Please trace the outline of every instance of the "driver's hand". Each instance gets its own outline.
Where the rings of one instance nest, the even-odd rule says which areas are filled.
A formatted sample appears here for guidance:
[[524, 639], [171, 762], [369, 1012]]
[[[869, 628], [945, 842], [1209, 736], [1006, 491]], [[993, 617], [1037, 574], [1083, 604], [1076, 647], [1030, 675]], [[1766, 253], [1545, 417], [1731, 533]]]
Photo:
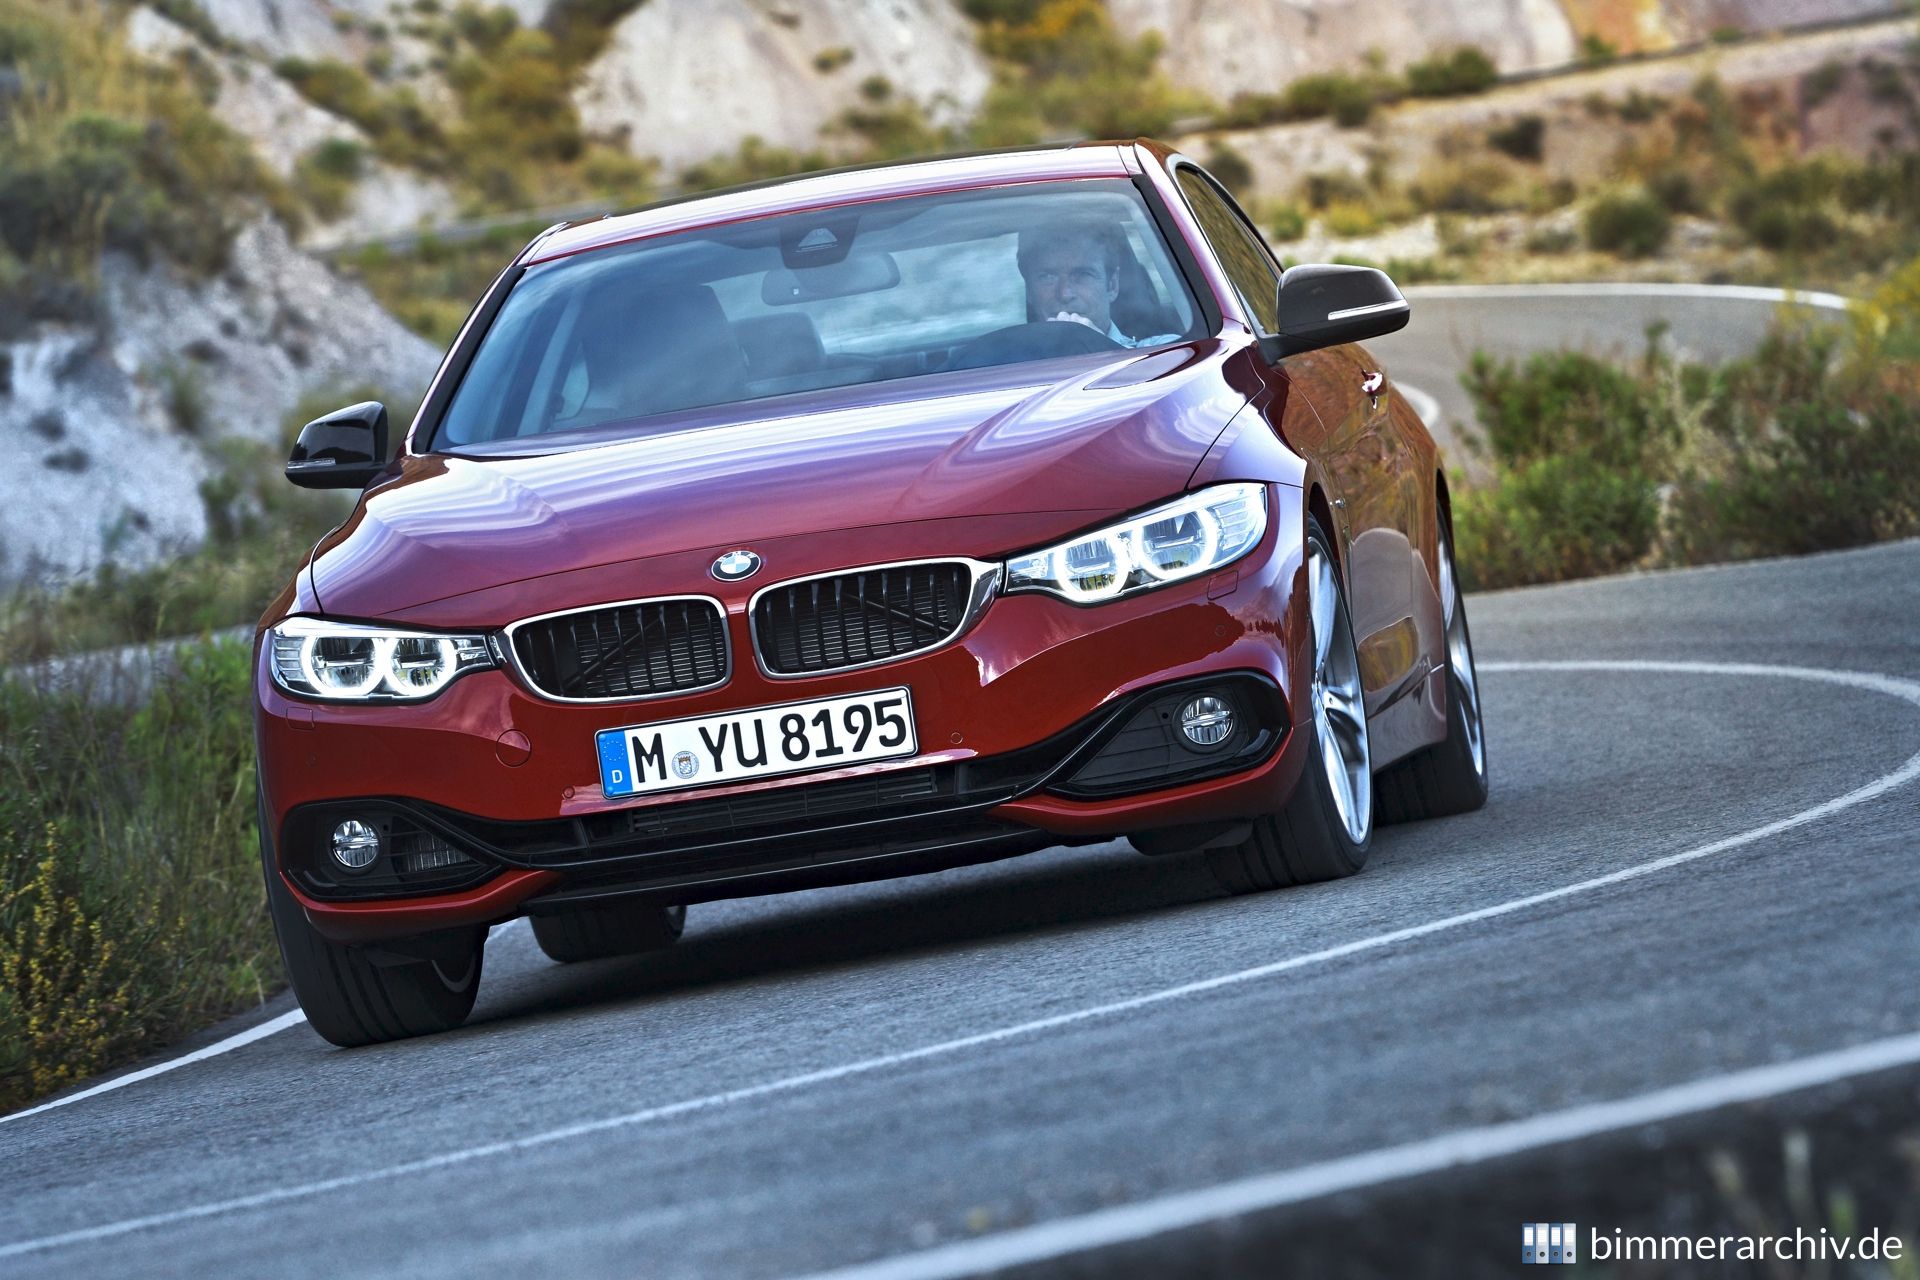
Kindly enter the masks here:
[[1088, 317], [1072, 312], [1064, 310], [1054, 315], [1046, 318], [1050, 321], [1063, 322], [1076, 322], [1098, 331], [1097, 327]]

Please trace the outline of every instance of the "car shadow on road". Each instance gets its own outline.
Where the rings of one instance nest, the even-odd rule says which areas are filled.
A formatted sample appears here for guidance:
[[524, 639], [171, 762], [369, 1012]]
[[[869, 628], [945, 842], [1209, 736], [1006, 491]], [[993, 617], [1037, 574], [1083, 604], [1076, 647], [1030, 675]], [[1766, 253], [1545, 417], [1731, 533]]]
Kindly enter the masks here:
[[809, 891], [748, 914], [735, 909], [716, 926], [703, 926], [699, 916], [730, 904], [703, 904], [690, 908], [688, 936], [666, 951], [514, 974], [513, 990], [483, 995], [473, 1025], [687, 992], [744, 980], [846, 966], [880, 957], [918, 955], [985, 941], [1098, 926], [1222, 896], [1200, 856], [1144, 857], [1118, 842], [1091, 848], [1049, 850], [998, 863], [866, 886]]

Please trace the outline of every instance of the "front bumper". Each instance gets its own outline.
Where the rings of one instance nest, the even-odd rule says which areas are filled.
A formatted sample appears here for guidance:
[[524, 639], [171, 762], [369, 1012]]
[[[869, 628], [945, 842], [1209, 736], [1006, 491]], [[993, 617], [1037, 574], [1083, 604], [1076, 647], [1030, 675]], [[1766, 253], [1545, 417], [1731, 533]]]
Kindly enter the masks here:
[[[1272, 811], [1290, 792], [1304, 764], [1304, 736], [1291, 734], [1293, 690], [1306, 688], [1308, 620], [1300, 579], [1300, 491], [1276, 486], [1266, 539], [1255, 551], [1212, 577], [1089, 608], [1030, 593], [996, 599], [973, 629], [946, 647], [866, 670], [774, 681], [739, 661], [725, 686], [677, 697], [607, 705], [562, 704], [535, 695], [504, 669], [468, 675], [428, 704], [339, 706], [304, 702], [282, 694], [258, 659], [256, 685], [262, 786], [280, 873], [319, 931], [341, 942], [368, 942], [559, 909], [588, 898], [643, 893], [681, 903], [904, 874], [1139, 831], [1238, 819]], [[862, 766], [611, 802], [601, 794], [593, 735], [605, 728], [897, 685], [911, 686], [921, 755]], [[1088, 763], [1169, 691], [1227, 683], [1265, 731], [1235, 746], [1230, 764], [1174, 781], [1087, 769]], [[420, 882], [371, 888], [331, 882], [314, 858], [334, 820], [357, 809], [457, 849], [472, 861]], [[724, 603], [736, 653], [749, 645], [745, 589]]]

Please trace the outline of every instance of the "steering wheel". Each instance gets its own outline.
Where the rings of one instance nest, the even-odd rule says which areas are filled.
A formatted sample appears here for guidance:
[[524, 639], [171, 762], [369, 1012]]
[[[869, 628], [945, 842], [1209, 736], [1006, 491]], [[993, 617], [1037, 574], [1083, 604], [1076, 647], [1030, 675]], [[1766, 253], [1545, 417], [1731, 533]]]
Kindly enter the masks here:
[[1013, 325], [990, 332], [957, 348], [947, 367], [951, 369], [966, 369], [1013, 362], [1119, 350], [1121, 346], [1106, 335], [1082, 323], [1071, 321], [1044, 320]]

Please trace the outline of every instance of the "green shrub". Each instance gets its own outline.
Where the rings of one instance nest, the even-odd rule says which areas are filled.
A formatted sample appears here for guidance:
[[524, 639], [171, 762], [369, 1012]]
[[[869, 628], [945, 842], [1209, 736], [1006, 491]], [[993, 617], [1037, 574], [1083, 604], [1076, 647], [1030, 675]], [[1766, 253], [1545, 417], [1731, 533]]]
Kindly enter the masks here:
[[1368, 122], [1375, 107], [1385, 97], [1379, 87], [1365, 79], [1344, 73], [1335, 72], [1314, 74], [1297, 79], [1288, 85], [1283, 96], [1283, 118], [1291, 120], [1330, 117], [1342, 127], [1358, 127]]
[[1516, 117], [1507, 123], [1489, 130], [1487, 137], [1488, 143], [1497, 150], [1517, 160], [1538, 163], [1544, 156], [1545, 122], [1539, 115], [1526, 114]]
[[757, 136], [751, 134], [728, 156], [715, 157], [692, 166], [682, 172], [680, 181], [683, 188], [694, 191], [723, 188], [827, 167], [831, 163], [826, 153], [818, 150], [800, 152], [767, 144]]
[[1244, 195], [1253, 185], [1255, 176], [1251, 164], [1241, 152], [1225, 141], [1210, 142], [1204, 166], [1230, 191]]
[[1620, 120], [1630, 123], [1647, 123], [1657, 118], [1668, 109], [1668, 101], [1661, 96], [1645, 93], [1638, 89], [1633, 89], [1613, 107]]
[[1595, 250], [1618, 253], [1628, 257], [1647, 257], [1658, 253], [1664, 246], [1671, 232], [1672, 220], [1666, 208], [1656, 199], [1643, 191], [1605, 193], [1588, 206], [1584, 223], [1587, 242]]
[[1529, 585], [1617, 572], [1640, 563], [1652, 547], [1660, 520], [1656, 489], [1643, 474], [1618, 474], [1596, 469], [1584, 459], [1552, 457], [1538, 460], [1504, 473], [1496, 488], [1463, 490], [1454, 500], [1454, 522], [1463, 580], [1468, 589]]
[[1578, 57], [1582, 65], [1589, 67], [1597, 67], [1606, 65], [1618, 60], [1619, 50], [1616, 45], [1595, 33], [1587, 33], [1581, 37], [1578, 46]]
[[554, 0], [547, 8], [542, 27], [554, 41], [557, 64], [569, 71], [583, 67], [601, 54], [605, 49], [614, 29], [625, 16], [638, 7], [644, 0]]
[[1525, 249], [1531, 253], [1553, 255], [1569, 253], [1580, 245], [1579, 234], [1566, 226], [1537, 227], [1530, 231], [1525, 241]]
[[865, 160], [880, 161], [935, 154], [950, 149], [951, 139], [948, 134], [932, 125], [919, 103], [910, 98], [892, 99], [892, 85], [883, 77], [871, 77], [862, 88], [876, 86], [883, 91], [877, 100], [869, 93], [862, 104], [847, 109], [825, 127], [826, 134], [859, 138]]
[[363, 71], [338, 60], [286, 58], [274, 63], [274, 71], [314, 104], [354, 123], [368, 135], [377, 153], [392, 162], [438, 174], [454, 170], [448, 136], [436, 116], [427, 110], [410, 88], [378, 90]]
[[1675, 214], [1705, 214], [1708, 210], [1708, 202], [1700, 180], [1689, 169], [1673, 163], [1647, 176], [1645, 184], [1647, 192], [1665, 208]]
[[1473, 398], [1497, 483], [1483, 489], [1463, 489], [1454, 506], [1463, 570], [1474, 586], [1505, 586], [1554, 581], [1622, 570], [1644, 560], [1654, 547], [1660, 520], [1658, 482], [1679, 436], [1672, 400], [1658, 383], [1590, 356], [1571, 352], [1534, 356], [1522, 365], [1477, 354], [1461, 381]]
[[1128, 38], [1117, 29], [1103, 0], [1013, 0], [1007, 4], [988, 1], [970, 10], [981, 23], [980, 46], [996, 63], [996, 79], [972, 127], [973, 143], [984, 146], [1015, 144], [1063, 134], [1102, 138], [1162, 134], [1176, 119], [1200, 113], [1209, 104], [1193, 94], [1176, 89], [1156, 67], [1164, 45], [1156, 33]]
[[349, 139], [335, 138], [321, 143], [301, 156], [294, 167], [294, 187], [313, 211], [325, 220], [336, 219], [346, 212], [354, 189], [366, 170], [364, 148]]
[[1531, 190], [1514, 180], [1508, 164], [1483, 155], [1461, 158], [1439, 157], [1429, 162], [1408, 186], [1407, 193], [1420, 209], [1439, 213], [1486, 214], [1526, 207]]
[[1298, 205], [1288, 201], [1271, 207], [1267, 212], [1266, 222], [1271, 238], [1279, 243], [1301, 239], [1308, 231], [1308, 214]]
[[1825, 328], [1784, 313], [1755, 354], [1717, 366], [1673, 363], [1651, 336], [1647, 357], [1635, 366], [1615, 366], [1578, 354], [1538, 355], [1521, 365], [1477, 356], [1464, 382], [1476, 402], [1491, 479], [1454, 495], [1463, 571], [1476, 586], [1508, 586], [1661, 563], [1695, 563], [1764, 555], [1797, 554], [1920, 534], [1920, 262], [1917, 257], [1856, 310], [1851, 329]]
[[1337, 202], [1364, 202], [1370, 199], [1373, 193], [1365, 180], [1359, 176], [1340, 170], [1327, 170], [1309, 173], [1302, 183], [1301, 192], [1311, 210], [1322, 210]]
[[0, 1109], [10, 1108], [149, 1051], [187, 1031], [260, 1000], [282, 983], [266, 912], [254, 828], [249, 643], [228, 643], [182, 650], [177, 671], [158, 681], [138, 710], [82, 692], [46, 693], [0, 677]]
[[1472, 397], [1490, 456], [1498, 465], [1519, 466], [1553, 457], [1582, 456], [1606, 471], [1644, 470], [1674, 445], [1677, 429], [1673, 407], [1637, 372], [1579, 352], [1538, 354], [1521, 363], [1497, 360], [1477, 352], [1461, 382]]
[[852, 61], [855, 56], [855, 51], [846, 45], [820, 50], [811, 61], [813, 66], [820, 74], [830, 74]]
[[1840, 233], [1834, 207], [1842, 183], [1836, 165], [1817, 156], [1806, 162], [1788, 163], [1739, 184], [1727, 198], [1727, 213], [1761, 247], [1778, 252], [1807, 253], [1830, 246]]
[[1843, 86], [1848, 72], [1846, 65], [1837, 59], [1829, 59], [1803, 77], [1800, 86], [1800, 99], [1803, 110], [1815, 110]]
[[1407, 66], [1405, 72], [1408, 91], [1417, 97], [1439, 97], [1469, 95], [1483, 92], [1498, 81], [1498, 70], [1492, 59], [1482, 50], [1473, 46], [1462, 46], [1449, 51], [1435, 54]]
[[0, 329], [37, 316], [66, 317], [69, 288], [91, 289], [99, 252], [115, 248], [146, 262], [162, 257], [196, 274], [222, 268], [235, 229], [265, 203], [292, 219], [294, 206], [281, 186], [254, 160], [251, 148], [210, 114], [194, 80], [179, 67], [151, 64], [128, 51], [109, 10], [87, 5], [68, 10], [15, 0], [0, 0], [0, 63], [19, 77], [20, 91], [0, 104], [0, 243], [7, 255]]
[[1242, 92], [1236, 94], [1218, 115], [1215, 124], [1223, 129], [1246, 129], [1284, 122], [1289, 119], [1285, 95], [1276, 93], [1256, 93]]
[[[1701, 423], [1716, 445], [1712, 465], [1694, 467], [1678, 488], [1674, 558], [1692, 561], [1802, 553], [1920, 534], [1920, 405], [1912, 394], [1919, 365], [1901, 365], [1899, 351], [1879, 344], [1863, 348], [1859, 334], [1850, 349], [1839, 331], [1786, 323], [1778, 324], [1752, 358], [1731, 363], [1700, 382]], [[1920, 328], [1920, 299], [1901, 299], [1896, 282], [1884, 312], [1891, 324]]]
[[1379, 216], [1367, 203], [1339, 201], [1327, 206], [1322, 212], [1322, 219], [1328, 234], [1345, 237], [1361, 237], [1370, 235], [1379, 230], [1381, 223]]

